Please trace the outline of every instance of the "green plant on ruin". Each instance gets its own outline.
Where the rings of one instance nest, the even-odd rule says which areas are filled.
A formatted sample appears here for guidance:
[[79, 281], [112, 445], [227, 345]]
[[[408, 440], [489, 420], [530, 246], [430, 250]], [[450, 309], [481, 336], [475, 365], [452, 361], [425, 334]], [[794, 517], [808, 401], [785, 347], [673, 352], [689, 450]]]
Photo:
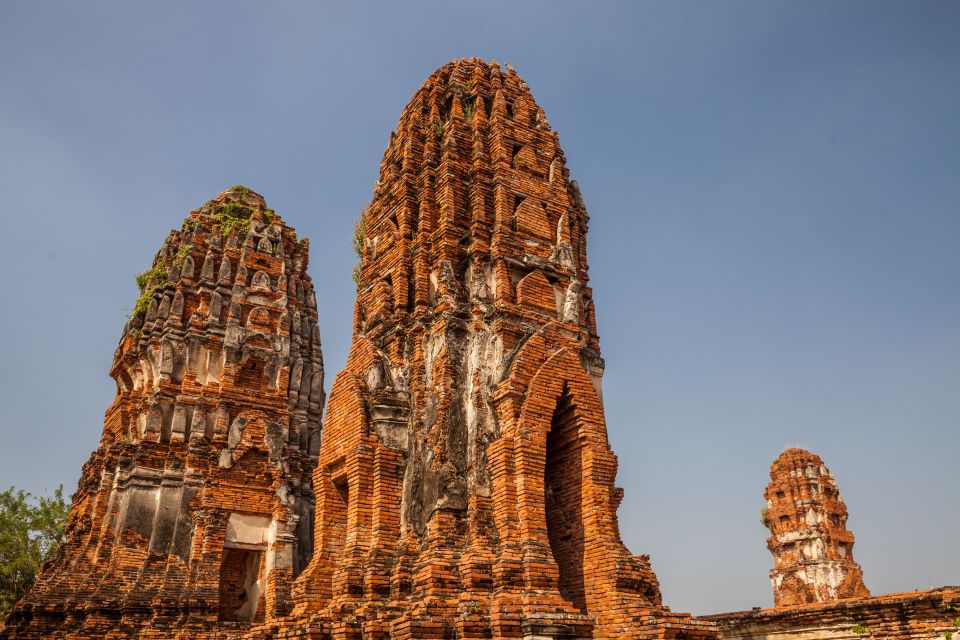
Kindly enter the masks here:
[[355, 284], [359, 285], [360, 271], [366, 242], [367, 224], [367, 210], [363, 209], [360, 214], [354, 225], [352, 240], [352, 247], [358, 261], [354, 264], [352, 271], [352, 276]]
[[434, 120], [427, 125], [425, 132], [427, 134], [431, 133], [438, 139], [442, 136], [443, 130], [443, 124], [438, 120]]
[[186, 243], [182, 243], [178, 249], [178, 251], [173, 260], [173, 264], [177, 269], [181, 269], [186, 259], [189, 255], [190, 251], [190, 246]]
[[471, 121], [473, 119], [475, 112], [475, 98], [468, 98], [461, 101], [463, 109], [464, 116], [467, 121]]
[[193, 232], [197, 228], [198, 224], [196, 220], [188, 217], [183, 222], [182, 230], [185, 232]]
[[142, 334], [142, 330], [139, 328], [135, 329], [130, 333], [134, 342], [138, 342]]
[[359, 218], [355, 221], [352, 242], [353, 250], [358, 259], [362, 259], [366, 240], [367, 210], [365, 209], [361, 211]]
[[263, 221], [268, 224], [272, 223], [276, 216], [275, 211], [271, 209], [265, 209], [261, 214]]
[[134, 318], [145, 314], [155, 291], [162, 285], [166, 283], [168, 276], [168, 266], [165, 259], [160, 259], [152, 268], [137, 275], [136, 278], [136, 283], [140, 291], [140, 294], [135, 303], [131, 315]]
[[863, 636], [867, 635], [869, 631], [866, 625], [862, 624], [863, 623], [859, 623], [851, 627], [850, 631], [855, 634], [859, 636]]
[[221, 234], [224, 236], [228, 235], [231, 230], [236, 229], [239, 235], [244, 236], [248, 233], [250, 226], [250, 219], [253, 213], [253, 208], [236, 202], [228, 202], [230, 203], [219, 204], [215, 209], [212, 215], [213, 219], [220, 227]]
[[760, 517], [759, 519], [761, 524], [770, 531], [773, 532], [773, 524], [769, 516], [769, 510], [767, 506], [762, 506], [760, 512]]

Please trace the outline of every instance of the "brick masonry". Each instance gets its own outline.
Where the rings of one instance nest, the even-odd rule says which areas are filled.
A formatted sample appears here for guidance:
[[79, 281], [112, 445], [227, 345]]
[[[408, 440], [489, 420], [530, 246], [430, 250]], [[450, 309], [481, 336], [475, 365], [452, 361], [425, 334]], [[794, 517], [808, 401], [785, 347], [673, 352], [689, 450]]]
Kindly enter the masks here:
[[762, 517], [771, 534], [766, 543], [775, 560], [771, 575], [775, 607], [871, 595], [863, 581], [861, 568], [853, 559], [854, 536], [846, 527], [847, 509], [833, 475], [819, 456], [798, 448], [787, 448], [772, 464], [770, 474], [771, 480], [764, 493], [766, 504]]
[[[117, 396], [106, 413], [100, 445], [83, 468], [67, 526], [67, 540], [28, 595], [13, 609], [0, 638], [188, 637], [214, 629], [242, 629], [265, 617], [283, 615], [291, 609], [290, 582], [311, 557], [314, 498], [310, 479], [317, 450], [323, 400], [323, 372], [314, 295], [307, 271], [307, 248], [256, 193], [241, 187], [226, 191], [189, 215], [180, 230], [171, 232], [141, 282], [142, 294], [122, 335], [110, 373], [117, 383]], [[229, 555], [245, 551], [263, 559], [249, 564], [254, 575], [231, 575], [246, 568], [229, 563]], [[224, 569], [230, 584], [248, 585], [249, 591], [222, 592], [220, 585]], [[238, 613], [239, 603], [253, 597], [259, 605]]]
[[314, 294], [306, 271], [308, 249], [254, 191], [233, 187], [194, 212], [167, 239], [141, 283], [143, 292], [126, 327], [111, 369], [118, 395], [106, 414], [100, 446], [84, 467], [68, 523], [67, 541], [0, 630], [0, 638], [225, 638], [342, 640], [667, 638], [680, 639], [940, 638], [960, 625], [960, 588], [870, 597], [852, 555], [853, 538], [835, 481], [820, 459], [802, 450], [788, 449], [774, 464], [766, 497], [776, 608], [695, 618], [665, 608], [649, 558], [631, 554], [621, 542], [616, 512], [623, 494], [615, 485], [617, 459], [608, 445], [602, 399], [603, 368], [585, 252], [589, 217], [577, 183], [571, 180], [556, 132], [516, 71], [473, 59], [450, 62], [430, 76], [403, 111], [382, 159], [372, 201], [360, 220], [352, 345], [346, 365], [334, 381], [320, 442], [323, 370]]
[[315, 477], [317, 521], [313, 560], [294, 585], [294, 616], [262, 626], [252, 638], [636, 638], [713, 637], [713, 626], [663, 608], [656, 578], [646, 556], [634, 556], [621, 543], [616, 514], [623, 493], [614, 485], [617, 461], [608, 444], [601, 397], [602, 362], [587, 268], [586, 237], [589, 217], [576, 182], [571, 182], [557, 134], [515, 70], [475, 60], [444, 65], [416, 92], [389, 138], [372, 201], [363, 216], [353, 343], [346, 367], [333, 383]]

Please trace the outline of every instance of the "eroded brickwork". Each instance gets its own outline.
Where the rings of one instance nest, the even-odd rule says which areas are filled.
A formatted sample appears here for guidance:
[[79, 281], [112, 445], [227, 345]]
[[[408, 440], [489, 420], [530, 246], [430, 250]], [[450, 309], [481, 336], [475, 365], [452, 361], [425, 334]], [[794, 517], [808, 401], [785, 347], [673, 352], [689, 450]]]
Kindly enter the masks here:
[[323, 399], [323, 374], [315, 300], [307, 269], [307, 248], [255, 192], [234, 187], [190, 214], [180, 231], [170, 232], [150, 270], [138, 279], [143, 292], [122, 335], [110, 373], [117, 383], [117, 397], [106, 413], [100, 446], [85, 464], [69, 517], [66, 542], [28, 595], [14, 609], [1, 636], [12, 638], [189, 637], [208, 630], [240, 630], [256, 621], [285, 614], [291, 609], [290, 584], [311, 556], [314, 499], [311, 485]]
[[705, 616], [704, 620], [716, 623], [724, 640], [955, 640], [960, 637], [960, 587], [953, 586], [929, 590], [831, 601]]
[[513, 70], [475, 60], [450, 63], [431, 75], [404, 110], [383, 157], [373, 199], [364, 216], [352, 348], [346, 365], [333, 384], [314, 483], [317, 507], [314, 559], [294, 585], [295, 616], [263, 626], [253, 637], [393, 639], [466, 638], [660, 638], [712, 636], [712, 625], [664, 609], [647, 556], [633, 556], [621, 543], [616, 514], [623, 492], [614, 485], [617, 461], [607, 442], [600, 387], [603, 370], [587, 268], [586, 237], [589, 217], [576, 183], [570, 180], [558, 138], [524, 82]]
[[798, 448], [788, 448], [772, 463], [769, 483], [765, 492], [764, 520], [771, 533], [766, 543], [774, 558], [774, 566], [770, 573], [776, 607], [871, 595], [863, 583], [861, 567], [853, 560], [854, 535], [846, 528], [847, 510], [833, 475], [819, 456]]

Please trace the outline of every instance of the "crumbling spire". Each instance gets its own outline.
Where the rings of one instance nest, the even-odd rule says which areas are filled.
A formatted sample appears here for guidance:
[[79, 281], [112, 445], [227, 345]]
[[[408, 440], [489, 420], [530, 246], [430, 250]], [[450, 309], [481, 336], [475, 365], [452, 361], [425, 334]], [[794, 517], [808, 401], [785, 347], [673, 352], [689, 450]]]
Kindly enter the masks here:
[[313, 502], [311, 474], [319, 444], [320, 417], [323, 405], [323, 373], [315, 299], [307, 269], [307, 245], [266, 204], [261, 196], [244, 187], [231, 188], [189, 215], [180, 230], [169, 233], [150, 269], [137, 278], [140, 291], [109, 370], [117, 385], [117, 396], [106, 413], [100, 445], [86, 464], [72, 503], [65, 543], [29, 593], [14, 609], [1, 636], [12, 638], [191, 637], [227, 624], [237, 631], [253, 622], [286, 614], [291, 606], [290, 583], [311, 558]]
[[815, 602], [821, 602], [871, 595], [862, 580], [862, 568], [853, 560], [854, 535], [846, 529], [847, 510], [834, 478], [819, 456], [798, 448], [788, 448], [772, 463], [769, 483], [765, 492], [766, 505], [762, 513], [762, 520], [771, 533], [766, 543], [774, 558], [774, 566], [770, 573], [776, 607]]
[[385, 152], [373, 199], [364, 215], [353, 342], [347, 364], [333, 384], [314, 484], [317, 494], [315, 558], [295, 585], [295, 622], [355, 629], [366, 637], [403, 639], [452, 637], [637, 638], [710, 636], [711, 626], [665, 609], [647, 556], [633, 556], [620, 541], [616, 512], [622, 493], [614, 484], [617, 461], [607, 442], [600, 388], [603, 371], [586, 259], [587, 212], [575, 183], [570, 181], [558, 140], [524, 82], [514, 73], [476, 59], [456, 61], [437, 70], [407, 104]]

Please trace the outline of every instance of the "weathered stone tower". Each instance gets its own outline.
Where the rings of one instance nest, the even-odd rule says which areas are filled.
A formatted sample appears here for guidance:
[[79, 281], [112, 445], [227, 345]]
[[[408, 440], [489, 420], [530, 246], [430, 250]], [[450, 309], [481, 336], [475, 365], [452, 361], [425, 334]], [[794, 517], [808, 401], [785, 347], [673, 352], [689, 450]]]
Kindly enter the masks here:
[[319, 442], [319, 425], [323, 402], [323, 373], [315, 300], [307, 268], [307, 245], [268, 208], [260, 195], [237, 186], [190, 214], [180, 231], [170, 232], [150, 270], [137, 279], [142, 292], [124, 332], [110, 372], [117, 385], [117, 397], [106, 413], [101, 443], [84, 467], [69, 519], [66, 544], [7, 621], [6, 637], [135, 638], [189, 637], [213, 628], [241, 630], [253, 622], [286, 613], [291, 606], [290, 583], [310, 558], [314, 503], [311, 475]]
[[820, 457], [800, 448], [788, 448], [773, 462], [770, 472], [771, 480], [765, 491], [766, 506], [763, 513], [764, 522], [771, 532], [767, 545], [774, 557], [774, 566], [770, 573], [776, 607], [815, 602], [822, 602], [871, 595], [863, 583], [861, 567], [853, 560], [854, 535], [846, 529], [847, 511], [833, 476]]
[[295, 585], [295, 618], [257, 632], [269, 637], [354, 638], [690, 638], [711, 636], [712, 625], [666, 611], [647, 556], [634, 556], [621, 544], [616, 513], [623, 492], [614, 485], [617, 462], [607, 442], [601, 392], [603, 370], [587, 268], [586, 237], [589, 218], [576, 183], [571, 182], [557, 135], [521, 77], [496, 65], [475, 60], [450, 63], [432, 74], [404, 110], [382, 160], [372, 202], [358, 225], [359, 266], [353, 342], [347, 363], [333, 385], [314, 482], [317, 504], [314, 557]]

